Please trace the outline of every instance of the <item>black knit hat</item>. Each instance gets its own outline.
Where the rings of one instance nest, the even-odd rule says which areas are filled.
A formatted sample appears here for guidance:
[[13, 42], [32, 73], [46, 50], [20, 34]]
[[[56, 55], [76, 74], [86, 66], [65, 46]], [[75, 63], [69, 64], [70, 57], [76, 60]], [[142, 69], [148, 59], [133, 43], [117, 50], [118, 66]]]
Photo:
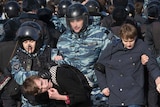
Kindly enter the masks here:
[[160, 12], [160, 1], [158, 0], [154, 0], [150, 1], [147, 5], [147, 10], [148, 14], [147, 12], [148, 16], [156, 18], [159, 16]]
[[150, 6], [147, 8], [149, 18], [150, 17], [158, 18], [159, 14], [158, 6], [154, 5]]
[[116, 7], [115, 8], [113, 11], [112, 16], [115, 21], [125, 21], [125, 20], [127, 16], [127, 12], [124, 7], [120, 6]]
[[29, 11], [36, 10], [40, 8], [40, 5], [37, 0], [23, 0], [23, 4], [22, 5], [23, 11], [28, 12]]

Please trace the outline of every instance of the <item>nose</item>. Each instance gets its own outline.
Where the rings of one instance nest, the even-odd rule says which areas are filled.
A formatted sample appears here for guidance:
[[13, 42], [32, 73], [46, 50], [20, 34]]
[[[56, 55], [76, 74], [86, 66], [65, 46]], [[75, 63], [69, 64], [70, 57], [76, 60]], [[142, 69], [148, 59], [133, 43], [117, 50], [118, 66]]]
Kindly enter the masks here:
[[127, 42], [127, 46], [131, 46], [131, 43], [129, 42]]

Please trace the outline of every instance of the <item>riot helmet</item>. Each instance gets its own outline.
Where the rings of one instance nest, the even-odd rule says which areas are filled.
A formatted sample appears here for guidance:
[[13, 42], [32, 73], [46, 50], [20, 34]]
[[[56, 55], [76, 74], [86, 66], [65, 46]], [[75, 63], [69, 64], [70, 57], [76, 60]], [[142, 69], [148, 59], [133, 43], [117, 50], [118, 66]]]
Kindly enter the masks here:
[[4, 10], [8, 17], [10, 18], [19, 16], [20, 10], [20, 4], [19, 6], [18, 2], [14, 1], [9, 1], [5, 4], [4, 9]]
[[101, 15], [100, 12], [100, 6], [98, 2], [94, 0], [89, 0], [85, 5], [87, 8], [89, 12], [89, 15], [92, 16], [100, 16]]
[[40, 20], [44, 21], [46, 23], [50, 23], [50, 19], [52, 18], [52, 10], [50, 8], [44, 7], [46, 8], [42, 8], [38, 9], [37, 14]]
[[88, 24], [89, 13], [87, 8], [85, 7], [87, 6], [85, 6], [80, 3], [76, 3], [71, 5], [67, 8], [66, 19], [67, 25], [69, 26], [72, 31], [70, 24], [70, 21], [80, 19], [84, 20], [83, 21], [83, 28], [80, 30], [83, 30], [87, 28]]
[[41, 30], [42, 32], [42, 30], [41, 26], [37, 23], [32, 21], [27, 21], [23, 23], [22, 23], [16, 34], [16, 39], [17, 39], [19, 44], [22, 49], [23, 49], [22, 43], [26, 40], [32, 40], [36, 41], [36, 45], [35, 52], [41, 48], [43, 44], [43, 36]]
[[58, 7], [58, 11], [57, 14], [58, 12], [58, 17], [63, 17], [67, 14], [66, 13], [68, 6], [70, 6], [72, 4], [70, 0], [61, 0], [59, 3]]

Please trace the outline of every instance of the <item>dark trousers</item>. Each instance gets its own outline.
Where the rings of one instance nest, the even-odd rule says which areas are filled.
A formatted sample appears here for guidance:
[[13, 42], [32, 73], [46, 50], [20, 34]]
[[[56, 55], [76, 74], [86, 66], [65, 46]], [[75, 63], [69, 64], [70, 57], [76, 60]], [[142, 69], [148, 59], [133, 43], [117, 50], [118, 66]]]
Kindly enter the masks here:
[[149, 79], [148, 83], [149, 81], [148, 92], [148, 107], [160, 107], [160, 96], [156, 89], [156, 86], [155, 81], [151, 76], [150, 74], [149, 77]]

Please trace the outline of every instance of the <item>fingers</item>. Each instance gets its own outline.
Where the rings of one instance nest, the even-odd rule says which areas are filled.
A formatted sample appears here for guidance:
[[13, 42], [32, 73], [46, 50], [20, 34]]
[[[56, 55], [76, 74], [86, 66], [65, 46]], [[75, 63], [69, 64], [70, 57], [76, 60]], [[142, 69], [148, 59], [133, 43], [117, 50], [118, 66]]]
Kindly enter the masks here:
[[146, 65], [147, 61], [148, 63], [149, 57], [148, 56], [144, 54], [144, 55], [141, 56], [141, 63], [144, 65]]
[[57, 55], [54, 59], [56, 61], [64, 59], [62, 57], [62, 56]]
[[107, 96], [111, 95], [110, 94], [110, 92], [109, 88], [104, 88], [102, 91], [103, 94]]
[[157, 90], [160, 94], [160, 84], [158, 84], [156, 90], [157, 88]]

